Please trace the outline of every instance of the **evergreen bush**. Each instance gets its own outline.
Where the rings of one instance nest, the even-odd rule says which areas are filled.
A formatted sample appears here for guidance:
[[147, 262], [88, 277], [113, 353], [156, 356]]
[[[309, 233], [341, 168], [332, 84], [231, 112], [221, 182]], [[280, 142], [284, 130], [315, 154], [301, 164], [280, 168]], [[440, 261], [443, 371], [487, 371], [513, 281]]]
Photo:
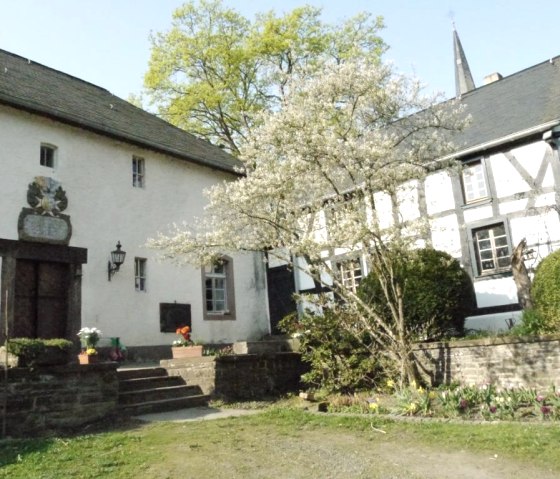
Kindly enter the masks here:
[[549, 255], [540, 262], [536, 270], [532, 286], [532, 296], [535, 311], [541, 319], [541, 323], [535, 333], [542, 334], [560, 332], [560, 249]]
[[[415, 340], [434, 340], [462, 334], [464, 329], [464, 318], [473, 312], [475, 305], [475, 295], [471, 278], [456, 260], [447, 253], [430, 248], [424, 248], [406, 252], [394, 252], [399, 256], [392, 261], [395, 266], [395, 279], [403, 288], [404, 311], [408, 332]], [[358, 295], [386, 318], [390, 318], [390, 313], [377, 276], [373, 271], [361, 282]]]

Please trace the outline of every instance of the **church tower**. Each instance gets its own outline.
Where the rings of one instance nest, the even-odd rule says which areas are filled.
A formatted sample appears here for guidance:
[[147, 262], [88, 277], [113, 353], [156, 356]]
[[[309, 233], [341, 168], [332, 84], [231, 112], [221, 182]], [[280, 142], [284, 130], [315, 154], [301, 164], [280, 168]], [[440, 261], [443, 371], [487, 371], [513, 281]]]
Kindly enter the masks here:
[[459, 97], [463, 94], [475, 89], [475, 86], [471, 72], [462, 46], [457, 32], [454, 25], [453, 32], [454, 55], [455, 65], [455, 76], [456, 96]]

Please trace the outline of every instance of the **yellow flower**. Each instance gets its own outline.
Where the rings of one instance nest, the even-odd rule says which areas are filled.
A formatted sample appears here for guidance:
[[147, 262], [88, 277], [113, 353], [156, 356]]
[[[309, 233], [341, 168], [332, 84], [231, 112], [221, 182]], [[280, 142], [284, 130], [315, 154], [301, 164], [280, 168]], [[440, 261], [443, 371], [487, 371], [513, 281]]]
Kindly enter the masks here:
[[393, 388], [395, 385], [394, 381], [390, 379], [388, 381], [387, 379], [386, 386], [389, 388]]
[[86, 349], [86, 354], [89, 355], [93, 355], [97, 354], [97, 352], [95, 348], [90, 348]]
[[376, 411], [378, 410], [379, 406], [377, 403], [373, 402], [371, 402], [370, 404], [369, 402], [369, 407], [372, 411]]

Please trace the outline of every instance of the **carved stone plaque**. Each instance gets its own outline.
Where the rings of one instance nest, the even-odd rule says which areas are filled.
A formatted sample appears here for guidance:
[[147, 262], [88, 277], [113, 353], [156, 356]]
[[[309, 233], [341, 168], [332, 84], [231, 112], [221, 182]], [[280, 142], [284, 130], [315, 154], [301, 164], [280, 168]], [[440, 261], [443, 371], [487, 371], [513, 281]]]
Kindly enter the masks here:
[[57, 181], [51, 178], [43, 177], [35, 177], [33, 182], [28, 186], [27, 199], [30, 208], [22, 208], [18, 221], [19, 240], [68, 245], [72, 232], [70, 217], [61, 213], [66, 209], [68, 202], [65, 192]]
[[49, 241], [64, 242], [68, 236], [69, 230], [69, 226], [64, 219], [57, 217], [34, 215], [29, 215], [24, 217], [23, 222], [23, 234], [29, 238], [43, 239]]

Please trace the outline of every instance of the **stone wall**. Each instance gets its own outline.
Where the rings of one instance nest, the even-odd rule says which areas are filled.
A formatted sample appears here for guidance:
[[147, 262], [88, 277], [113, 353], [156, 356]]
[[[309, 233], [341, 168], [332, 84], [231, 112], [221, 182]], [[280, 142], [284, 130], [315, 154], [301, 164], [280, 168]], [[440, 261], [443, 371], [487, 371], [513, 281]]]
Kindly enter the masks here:
[[520, 338], [489, 338], [480, 340], [439, 343], [424, 343], [417, 345], [414, 352], [425, 380], [433, 385], [446, 384], [453, 382], [469, 385], [478, 385], [486, 383], [492, 383], [502, 388], [524, 387], [529, 388], [546, 389], [553, 385], [560, 388], [560, 337]]
[[179, 375], [190, 385], [199, 385], [204, 393], [229, 399], [258, 399], [298, 391], [300, 387], [300, 378], [304, 370], [299, 353], [287, 352], [278, 353], [213, 356], [194, 358], [163, 360], [160, 364], [168, 370], [169, 375]]
[[118, 381], [116, 371], [117, 363], [102, 363], [88, 366], [70, 365], [31, 369], [27, 368], [9, 368], [7, 386], [3, 376], [1, 385], [2, 393], [7, 392], [6, 423], [6, 435], [14, 437], [28, 436], [52, 430], [72, 429], [106, 417], [116, 411], [118, 399]]

